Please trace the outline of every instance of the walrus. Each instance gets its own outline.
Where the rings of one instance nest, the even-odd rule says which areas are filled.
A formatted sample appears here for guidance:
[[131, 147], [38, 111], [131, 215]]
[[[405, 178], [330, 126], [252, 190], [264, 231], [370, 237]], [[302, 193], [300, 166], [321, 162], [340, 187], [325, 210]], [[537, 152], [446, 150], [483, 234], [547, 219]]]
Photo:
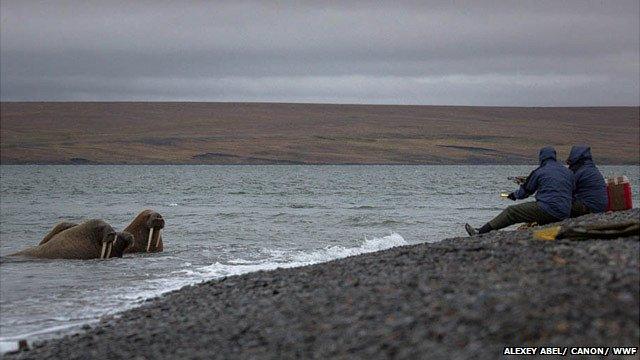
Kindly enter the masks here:
[[65, 222], [61, 222], [56, 225], [43, 239], [39, 244], [40, 245], [41, 245], [47, 242], [57, 234], [65, 230], [78, 225], [77, 223]]
[[112, 257], [122, 257], [126, 249], [134, 244], [134, 238], [132, 234], [125, 232], [116, 232], [105, 220], [93, 219], [80, 224], [64, 222], [56, 225], [43, 239], [38, 246], [20, 251], [9, 256], [22, 256], [53, 259], [104, 259]]
[[161, 232], [165, 225], [165, 222], [163, 218], [159, 213], [149, 209], [147, 209], [138, 214], [128, 226], [123, 230], [132, 234], [134, 238], [134, 245], [129, 247], [125, 251], [125, 253], [152, 252], [163, 252], [163, 244]]

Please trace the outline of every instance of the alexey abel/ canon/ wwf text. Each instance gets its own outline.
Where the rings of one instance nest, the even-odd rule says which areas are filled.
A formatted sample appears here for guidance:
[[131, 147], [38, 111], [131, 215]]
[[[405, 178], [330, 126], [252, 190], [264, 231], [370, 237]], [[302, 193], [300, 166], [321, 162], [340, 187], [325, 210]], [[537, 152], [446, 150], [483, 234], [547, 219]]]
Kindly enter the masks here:
[[597, 355], [605, 356], [614, 355], [618, 356], [623, 355], [635, 355], [639, 352], [637, 347], [613, 347], [591, 346], [583, 346], [579, 347], [505, 347], [503, 350], [503, 355], [558, 355], [562, 356]]

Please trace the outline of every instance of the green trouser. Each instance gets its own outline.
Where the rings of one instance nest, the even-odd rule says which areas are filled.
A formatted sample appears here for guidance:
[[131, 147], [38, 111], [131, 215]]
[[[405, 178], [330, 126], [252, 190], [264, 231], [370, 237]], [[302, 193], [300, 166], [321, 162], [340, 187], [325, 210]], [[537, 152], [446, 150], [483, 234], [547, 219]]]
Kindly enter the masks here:
[[585, 205], [578, 201], [574, 201], [572, 204], [571, 213], [571, 218], [576, 217], [584, 215], [591, 213], [591, 211]]
[[560, 220], [548, 214], [540, 208], [537, 202], [527, 202], [509, 206], [497, 216], [489, 222], [489, 224], [493, 230], [501, 229], [517, 223], [530, 223], [535, 222], [541, 225], [558, 221]]

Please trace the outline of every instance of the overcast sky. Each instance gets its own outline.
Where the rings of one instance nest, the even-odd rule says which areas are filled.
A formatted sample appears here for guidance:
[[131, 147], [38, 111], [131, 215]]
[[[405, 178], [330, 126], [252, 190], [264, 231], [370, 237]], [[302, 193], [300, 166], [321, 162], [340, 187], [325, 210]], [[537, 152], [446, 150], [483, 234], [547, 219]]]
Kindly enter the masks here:
[[417, 1], [413, 2], [337, 1], [282, 2], [254, 1], [56, 1], [0, 0], [0, 95], [2, 100], [103, 101], [249, 101], [535, 106], [638, 105], [640, 101], [640, 1]]

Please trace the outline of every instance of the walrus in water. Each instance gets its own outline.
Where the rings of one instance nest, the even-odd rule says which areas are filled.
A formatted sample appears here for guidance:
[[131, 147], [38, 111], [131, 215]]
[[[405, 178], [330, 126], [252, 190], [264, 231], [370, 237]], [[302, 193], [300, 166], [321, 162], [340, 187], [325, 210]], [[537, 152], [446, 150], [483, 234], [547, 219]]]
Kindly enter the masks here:
[[165, 222], [162, 216], [157, 212], [147, 209], [138, 214], [134, 219], [134, 220], [123, 230], [132, 234], [135, 240], [133, 246], [129, 247], [125, 250], [125, 253], [150, 252], [163, 252], [163, 244], [161, 232], [165, 225]]
[[65, 222], [57, 225], [45, 236], [38, 246], [20, 251], [10, 256], [22, 256], [53, 259], [57, 258], [66, 259], [93, 259], [95, 258], [104, 259], [112, 257], [122, 257], [126, 249], [134, 244], [134, 238], [130, 233], [124, 232], [117, 232], [108, 224], [102, 220], [94, 219], [80, 224], [69, 223]]

